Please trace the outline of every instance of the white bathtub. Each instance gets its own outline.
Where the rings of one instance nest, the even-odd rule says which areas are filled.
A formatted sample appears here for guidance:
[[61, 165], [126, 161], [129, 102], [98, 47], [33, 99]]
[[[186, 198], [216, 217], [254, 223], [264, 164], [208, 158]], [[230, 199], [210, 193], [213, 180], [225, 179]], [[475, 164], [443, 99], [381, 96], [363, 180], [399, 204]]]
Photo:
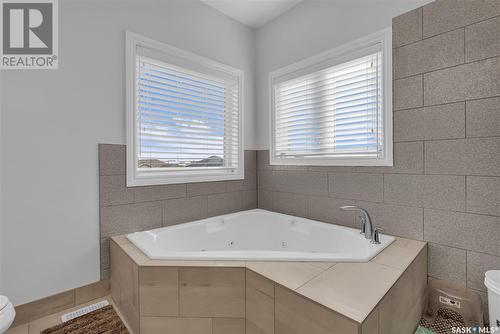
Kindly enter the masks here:
[[381, 235], [381, 244], [372, 244], [356, 229], [335, 225], [258, 209], [255, 209], [157, 229], [129, 234], [127, 238], [151, 259], [178, 260], [238, 260], [261, 261], [325, 261], [348, 262], [367, 262], [395, 240], [393, 236]]

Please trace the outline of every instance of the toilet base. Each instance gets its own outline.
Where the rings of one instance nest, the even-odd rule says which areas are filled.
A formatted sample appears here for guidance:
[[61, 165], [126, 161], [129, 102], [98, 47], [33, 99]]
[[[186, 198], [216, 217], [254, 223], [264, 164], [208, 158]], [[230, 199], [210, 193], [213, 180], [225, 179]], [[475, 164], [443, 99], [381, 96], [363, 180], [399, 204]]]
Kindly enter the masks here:
[[1, 334], [8, 330], [13, 322], [16, 314], [15, 310], [13, 305], [9, 303], [9, 304], [4, 307], [5, 308], [1, 310], [0, 317], [0, 334]]

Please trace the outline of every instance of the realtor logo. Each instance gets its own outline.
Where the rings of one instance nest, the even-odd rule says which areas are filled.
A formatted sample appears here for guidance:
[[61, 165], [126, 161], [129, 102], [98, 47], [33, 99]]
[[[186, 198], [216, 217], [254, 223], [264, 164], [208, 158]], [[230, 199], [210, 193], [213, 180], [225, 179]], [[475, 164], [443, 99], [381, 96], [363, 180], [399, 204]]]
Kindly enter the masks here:
[[2, 21], [1, 28], [1, 58], [0, 68], [5, 69], [57, 69], [58, 63], [58, 41], [57, 8], [57, 0], [32, 0], [28, 2], [19, 0], [0, 0], [0, 8]]

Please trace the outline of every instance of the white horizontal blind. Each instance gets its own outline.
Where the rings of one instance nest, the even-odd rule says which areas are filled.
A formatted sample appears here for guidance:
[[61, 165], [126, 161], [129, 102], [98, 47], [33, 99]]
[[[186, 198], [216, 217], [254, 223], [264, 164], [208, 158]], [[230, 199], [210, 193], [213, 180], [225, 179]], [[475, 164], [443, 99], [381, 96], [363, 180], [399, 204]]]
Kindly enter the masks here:
[[238, 169], [239, 141], [239, 92], [238, 81], [216, 78], [182, 68], [138, 54], [136, 58], [136, 134], [137, 168], [146, 170], [151, 168], [169, 170], [188, 169]]
[[280, 159], [299, 157], [333, 157], [337, 156], [356, 157], [378, 157], [382, 152], [383, 127], [382, 92], [382, 52], [375, 53], [347, 62], [274, 84], [274, 106], [275, 158]]

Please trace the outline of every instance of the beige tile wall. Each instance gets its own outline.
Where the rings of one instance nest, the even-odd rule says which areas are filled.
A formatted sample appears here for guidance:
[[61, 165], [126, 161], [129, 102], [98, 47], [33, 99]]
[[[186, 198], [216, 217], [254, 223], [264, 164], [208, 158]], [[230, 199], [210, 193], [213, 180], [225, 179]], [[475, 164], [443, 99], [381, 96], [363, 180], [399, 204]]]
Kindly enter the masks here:
[[255, 208], [257, 204], [256, 157], [256, 151], [245, 151], [245, 179], [232, 181], [137, 187], [126, 187], [126, 164], [125, 159], [126, 145], [99, 144], [100, 201], [100, 228], [101, 250], [101, 278], [109, 278], [109, 237], [144, 230], [181, 223], [247, 209]]
[[268, 151], [259, 151], [257, 157], [258, 179], [258, 207], [355, 227], [355, 217], [338, 209], [340, 205], [357, 204], [368, 209], [376, 226], [382, 227], [389, 234], [429, 241], [429, 276], [444, 279], [466, 285], [484, 295], [483, 277], [486, 270], [500, 267], [500, 38], [500, 0], [439, 0], [393, 19], [394, 73], [394, 167], [302, 167], [269, 166]]

